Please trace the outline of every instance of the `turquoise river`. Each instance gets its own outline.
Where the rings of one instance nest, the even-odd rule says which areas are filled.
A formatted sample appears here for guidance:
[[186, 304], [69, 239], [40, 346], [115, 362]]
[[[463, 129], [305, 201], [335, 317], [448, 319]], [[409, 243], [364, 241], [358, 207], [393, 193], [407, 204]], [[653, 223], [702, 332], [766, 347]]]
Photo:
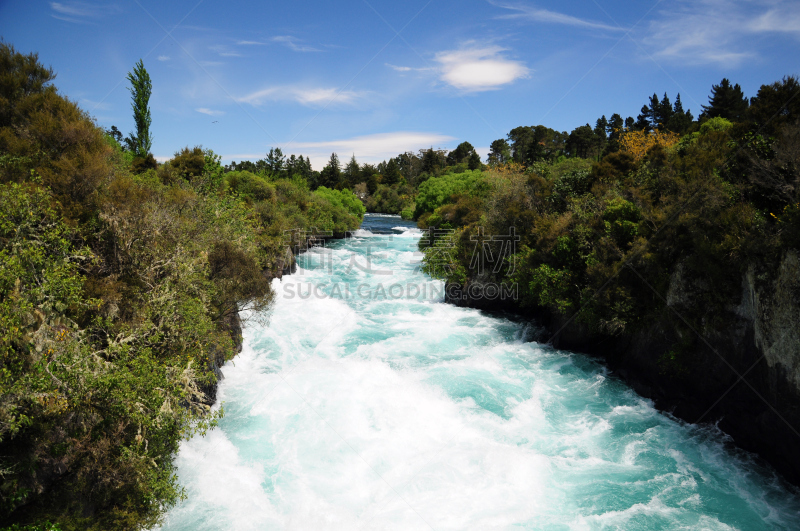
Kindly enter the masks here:
[[398, 217], [369, 215], [356, 235], [300, 255], [298, 272], [274, 281], [276, 300], [267, 325], [251, 319], [245, 330], [243, 353], [225, 367], [218, 395], [225, 414], [218, 428], [183, 443], [177, 457], [178, 473], [188, 497], [166, 515], [163, 531], [234, 530], [523, 530], [663, 529], [718, 530], [800, 529], [800, 495], [750, 455], [736, 449], [717, 428], [689, 425], [655, 409], [594, 359], [530, 341], [531, 327], [512, 318], [453, 306], [442, 302], [442, 285], [419, 272], [418, 230]]

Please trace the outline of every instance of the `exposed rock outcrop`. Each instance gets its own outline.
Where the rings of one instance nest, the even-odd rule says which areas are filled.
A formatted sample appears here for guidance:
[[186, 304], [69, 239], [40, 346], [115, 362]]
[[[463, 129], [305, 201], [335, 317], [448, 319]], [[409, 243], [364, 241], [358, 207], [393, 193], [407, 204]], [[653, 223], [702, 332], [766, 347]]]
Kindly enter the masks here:
[[[598, 334], [577, 319], [544, 310], [536, 310], [530, 316], [544, 325], [545, 333], [540, 339], [562, 349], [579, 351], [600, 357], [641, 395], [653, 399], [658, 407], [690, 422], [716, 422], [740, 447], [757, 453], [770, 463], [790, 481], [800, 485], [800, 327], [800, 258], [796, 251], [788, 251], [777, 265], [753, 264], [743, 276], [739, 298], [731, 299], [727, 309], [711, 312], [704, 306], [704, 295], [711, 289], [698, 272], [690, 270], [685, 264], [678, 264], [673, 272], [662, 310], [646, 327], [612, 336]], [[448, 300], [459, 305], [490, 309], [510, 309], [510, 304], [473, 300], [466, 291], [449, 287]], [[698, 324], [686, 315], [703, 315]]]

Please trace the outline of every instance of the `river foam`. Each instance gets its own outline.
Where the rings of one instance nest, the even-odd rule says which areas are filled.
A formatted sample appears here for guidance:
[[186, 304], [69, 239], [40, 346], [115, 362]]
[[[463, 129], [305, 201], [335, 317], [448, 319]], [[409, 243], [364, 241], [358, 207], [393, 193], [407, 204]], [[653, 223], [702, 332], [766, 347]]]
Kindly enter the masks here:
[[[370, 219], [394, 229], [394, 234], [382, 234], [384, 227], [368, 227], [348, 241], [332, 243], [331, 265], [301, 256], [301, 271], [273, 284], [278, 295], [269, 326], [248, 325], [242, 354], [223, 368], [225, 378], [218, 390], [226, 412], [217, 430], [183, 443], [177, 458], [179, 477], [189, 497], [169, 512], [163, 530], [372, 529], [795, 529], [800, 517], [797, 495], [746, 454], [732, 449], [721, 433], [712, 428], [687, 425], [660, 413], [600, 365], [583, 356], [524, 341], [525, 325], [474, 310], [454, 307], [437, 300], [282, 296], [284, 283], [307, 283], [328, 288], [338, 283], [429, 283], [413, 260], [417, 237], [397, 218]], [[391, 275], [375, 275], [349, 265], [353, 257]]]

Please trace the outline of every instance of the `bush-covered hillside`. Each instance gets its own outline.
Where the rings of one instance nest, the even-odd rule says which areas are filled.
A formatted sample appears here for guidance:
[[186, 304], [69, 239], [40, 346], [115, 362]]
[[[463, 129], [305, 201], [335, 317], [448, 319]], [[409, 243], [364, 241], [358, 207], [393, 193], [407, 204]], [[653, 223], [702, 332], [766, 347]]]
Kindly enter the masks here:
[[249, 308], [265, 313], [273, 297], [269, 274], [285, 256], [288, 235], [297, 229], [339, 233], [358, 228], [364, 211], [351, 192], [310, 191], [307, 180], [289, 174], [273, 179], [243, 171], [226, 173], [212, 150], [198, 148], [180, 150], [172, 160], [158, 166], [152, 157], [136, 157], [98, 127], [89, 116], [52, 85], [53, 72], [39, 63], [36, 55], [22, 55], [8, 45], [0, 44], [0, 405], [0, 526], [34, 529], [50, 521], [60, 529], [141, 529], [150, 527], [182, 495], [174, 474], [173, 456], [183, 438], [212, 427], [221, 413], [209, 410], [219, 365], [236, 355], [239, 341], [238, 311]]
[[[800, 99], [794, 97], [800, 89], [793, 77], [762, 88], [737, 123], [711, 111], [685, 129], [685, 133], [631, 128], [618, 131], [614, 146], [607, 144], [602, 157], [593, 160], [546, 153], [524, 165], [511, 160], [483, 172], [484, 187], [478, 194], [453, 191], [446, 201], [422, 201], [424, 183], [416, 203], [420, 222], [437, 230], [420, 244], [426, 251], [424, 266], [430, 274], [467, 287], [472, 283], [495, 282], [518, 286], [519, 299], [504, 304], [529, 309], [558, 323], [572, 317], [599, 335], [616, 336], [649, 325], [664, 308], [658, 294], [666, 294], [677, 264], [703, 287], [685, 322], [675, 322], [679, 328], [713, 329], [722, 309], [737, 300], [744, 272], [753, 264], [777, 264], [788, 249], [800, 249]], [[675, 354], [662, 359], [665, 372], [691, 369], [691, 359]], [[493, 263], [479, 271], [475, 263], [476, 252]]]

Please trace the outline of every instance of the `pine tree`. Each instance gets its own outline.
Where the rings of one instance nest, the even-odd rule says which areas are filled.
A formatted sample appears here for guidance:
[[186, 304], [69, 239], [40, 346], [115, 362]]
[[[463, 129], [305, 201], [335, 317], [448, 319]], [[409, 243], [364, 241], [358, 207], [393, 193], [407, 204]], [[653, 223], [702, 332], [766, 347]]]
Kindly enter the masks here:
[[468, 160], [468, 168], [471, 170], [476, 170], [481, 169], [482, 165], [480, 156], [477, 152], [473, 150]]
[[685, 133], [691, 125], [693, 118], [691, 111], [684, 111], [679, 93], [678, 92], [673, 108], [672, 115], [667, 124], [667, 129], [674, 132], [681, 134]]
[[659, 128], [666, 128], [673, 115], [673, 110], [672, 105], [666, 92], [665, 92], [662, 99], [657, 106], [655, 114], [656, 120], [655, 126]]
[[347, 182], [347, 186], [351, 189], [357, 184], [362, 181], [360, 179], [361, 173], [361, 169], [356, 159], [354, 153], [344, 170], [344, 175]]
[[131, 133], [126, 140], [129, 149], [134, 152], [136, 156], [144, 158], [150, 153], [152, 146], [152, 138], [150, 133], [151, 115], [149, 108], [149, 101], [152, 91], [152, 83], [141, 59], [136, 64], [132, 72], [128, 73], [127, 79], [131, 82], [130, 90], [132, 97], [132, 106], [136, 128], [136, 133]]
[[386, 185], [393, 185], [398, 183], [402, 177], [399, 170], [396, 160], [393, 158], [388, 161], [388, 162], [383, 173], [382, 178], [382, 183]]
[[617, 140], [619, 137], [622, 129], [625, 125], [624, 121], [620, 115], [616, 113], [613, 113], [608, 123], [607, 127], [607, 131], [608, 137], [610, 141]]
[[447, 156], [446, 163], [449, 165], [454, 165], [463, 162], [469, 158], [474, 151], [474, 147], [470, 143], [465, 141], [461, 143], [457, 146], [455, 150], [451, 151]]
[[633, 128], [637, 130], [641, 130], [649, 132], [652, 128], [652, 109], [648, 105], [644, 105], [642, 108]]
[[503, 164], [510, 161], [511, 157], [511, 149], [507, 139], [497, 139], [491, 143], [488, 159], [489, 164], [492, 165]]
[[332, 153], [328, 163], [320, 173], [319, 186], [324, 186], [331, 189], [336, 188], [339, 183], [341, 176], [341, 166], [337, 153]]
[[265, 160], [268, 173], [272, 178], [277, 178], [281, 176], [281, 174], [285, 168], [285, 157], [282, 152], [281, 148], [271, 148], [267, 155]]
[[709, 105], [703, 105], [701, 116], [706, 118], [721, 117], [736, 122], [744, 120], [749, 104], [748, 100], [744, 95], [741, 88], [738, 84], [731, 86], [730, 81], [724, 77], [719, 85], [712, 85], [711, 94], [709, 97]]

